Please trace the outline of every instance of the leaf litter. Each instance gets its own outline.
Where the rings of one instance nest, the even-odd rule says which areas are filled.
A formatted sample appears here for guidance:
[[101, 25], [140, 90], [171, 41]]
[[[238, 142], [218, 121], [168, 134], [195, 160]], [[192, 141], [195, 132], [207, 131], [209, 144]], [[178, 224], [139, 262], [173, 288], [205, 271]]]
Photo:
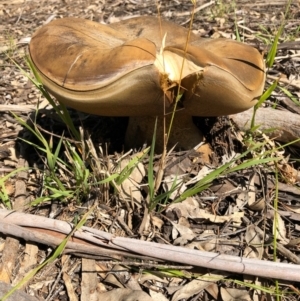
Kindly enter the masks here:
[[[147, 241], [234, 256], [274, 261], [274, 235], [277, 261], [299, 264], [299, 177], [298, 148], [292, 145], [271, 156], [282, 158], [276, 166], [280, 183], [275, 182], [274, 164], [249, 167], [216, 178], [207, 189], [179, 203], [169, 204], [210, 172], [225, 164], [249, 147], [244, 142], [245, 134], [232, 126], [232, 120], [245, 131], [250, 114], [242, 117], [242, 123], [233, 116], [218, 118], [195, 118], [195, 123], [206, 130], [205, 135], [213, 150], [208, 163], [195, 151], [171, 153], [167, 159], [165, 177], [157, 195], [172, 191], [171, 197], [160, 200], [162, 205], [157, 212], [147, 212], [147, 173], [149, 161], [146, 156], [129, 178], [121, 184], [119, 194], [114, 192], [109, 185], [93, 185], [88, 195], [79, 194], [70, 198], [54, 199], [33, 207], [27, 205], [42, 195], [50, 194], [45, 187], [47, 174], [44, 158], [17, 137], [32, 141], [33, 137], [11, 117], [10, 111], [15, 112], [30, 124], [34, 119], [51, 141], [65, 134], [66, 129], [42, 97], [40, 93], [8, 57], [13, 58], [24, 70], [28, 70], [24, 58], [26, 47], [18, 43], [32, 34], [35, 29], [54, 18], [69, 16], [81, 17], [104, 23], [112, 23], [128, 17], [144, 15], [158, 15], [155, 1], [92, 1], [88, 3], [80, 1], [17, 1], [2, 1], [0, 5], [0, 59], [2, 76], [0, 80], [0, 172], [3, 177], [18, 167], [31, 167], [25, 172], [20, 172], [3, 183], [0, 177], [0, 191], [1, 199], [11, 203], [14, 209], [23, 208], [25, 212], [75, 223], [96, 201], [98, 208], [88, 219], [85, 226], [98, 229], [114, 235], [136, 238]], [[197, 268], [190, 269], [172, 261], [161, 261], [154, 258], [140, 261], [138, 256], [129, 259], [124, 255], [104, 260], [103, 256], [87, 254], [82, 250], [72, 250], [46, 267], [24, 286], [26, 293], [42, 300], [95, 300], [99, 297], [109, 300], [183, 300], [261, 300], [265, 298], [274, 299], [277, 292], [272, 280], [256, 277]], [[218, 37], [237, 38], [236, 27], [242, 40], [266, 52], [280, 24], [286, 1], [236, 1], [199, 1], [197, 7], [207, 6], [195, 15], [193, 31], [204, 37]], [[289, 120], [292, 124], [274, 136], [267, 132], [256, 138], [268, 142], [260, 151], [262, 155], [279, 144], [267, 137], [286, 143], [300, 136], [298, 116], [299, 112], [299, 50], [299, 3], [295, 1], [291, 6], [286, 26], [278, 48], [274, 66], [270, 69], [267, 86], [280, 76], [280, 86], [288, 91], [290, 95], [282, 89], [276, 90], [264, 105], [259, 122], [279, 119], [270, 115], [269, 107], [276, 107], [279, 117], [282, 112], [287, 114], [282, 124]], [[110, 175], [118, 168], [122, 152], [122, 130], [126, 125], [126, 119], [101, 118], [70, 111], [76, 127], [83, 126], [86, 133], [90, 133], [92, 143], [95, 147], [95, 154], [88, 159], [101, 166], [96, 181], [103, 180], [105, 175]], [[2, 234], [1, 243], [2, 263], [0, 267], [0, 281], [16, 285], [30, 269], [43, 261], [55, 247], [48, 242], [23, 242], [22, 237], [11, 239]], [[192, 3], [188, 1], [167, 1], [160, 4], [160, 16], [185, 26], [189, 24]], [[299, 299], [299, 285], [293, 281], [281, 286], [279, 292], [292, 300]], [[60, 177], [68, 180], [68, 188], [73, 189], [76, 183], [65, 170], [60, 169]], [[122, 162], [123, 167], [133, 158], [130, 153]], [[274, 122], [258, 128], [262, 131], [274, 126]], [[158, 171], [158, 156], [154, 162], [154, 171]], [[277, 190], [278, 208], [273, 208]], [[36, 115], [35, 108], [39, 102], [40, 110]], [[144, 216], [148, 216], [145, 224], [141, 227]], [[8, 291], [1, 288], [1, 295]]]

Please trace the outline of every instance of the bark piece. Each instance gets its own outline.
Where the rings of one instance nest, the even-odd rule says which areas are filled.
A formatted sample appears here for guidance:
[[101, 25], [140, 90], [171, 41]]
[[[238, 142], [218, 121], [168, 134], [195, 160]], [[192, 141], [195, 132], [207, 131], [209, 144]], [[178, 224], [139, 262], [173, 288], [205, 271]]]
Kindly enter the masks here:
[[[286, 143], [296, 140], [300, 137], [300, 119], [298, 114], [292, 113], [288, 111], [277, 110], [270, 108], [261, 108], [257, 110], [255, 118], [255, 125], [260, 125], [259, 130], [263, 131], [271, 129], [275, 130], [267, 133], [269, 137], [281, 142]], [[230, 117], [237, 125], [241, 130], [246, 131], [250, 129], [252, 114], [253, 116], [253, 108], [243, 112], [235, 115], [230, 115]], [[293, 144], [295, 146], [300, 147], [300, 141]]]
[[1, 259], [0, 272], [0, 280], [6, 283], [10, 283], [12, 278], [13, 278], [13, 271], [15, 267], [15, 262], [18, 255], [19, 244], [18, 240], [12, 237], [7, 237], [5, 243], [5, 245]]
[[[37, 245], [29, 243], [27, 243], [25, 247], [24, 256], [23, 260], [21, 263], [21, 265], [18, 274], [14, 280], [12, 285], [16, 285], [19, 281], [21, 281], [28, 271], [32, 268], [37, 264], [37, 260], [38, 252], [39, 250]], [[25, 286], [24, 284], [23, 288]]]
[[81, 301], [89, 300], [92, 301], [98, 301], [97, 284], [98, 282], [96, 269], [95, 260], [82, 258], [82, 275], [81, 290], [82, 292], [81, 297]]

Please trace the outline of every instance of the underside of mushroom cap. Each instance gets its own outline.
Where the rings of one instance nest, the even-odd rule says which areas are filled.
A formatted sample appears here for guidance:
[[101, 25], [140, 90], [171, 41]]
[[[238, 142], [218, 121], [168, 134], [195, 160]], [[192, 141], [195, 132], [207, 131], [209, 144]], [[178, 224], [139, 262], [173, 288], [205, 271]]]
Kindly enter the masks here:
[[80, 91], [65, 89], [50, 80], [42, 74], [40, 74], [41, 79], [47, 90], [61, 102], [67, 106], [86, 113], [104, 116], [132, 116], [163, 115], [165, 111], [171, 111], [171, 104], [164, 95], [163, 91], [160, 87], [160, 74], [154, 66], [148, 66], [139, 69], [138, 75], [134, 72], [128, 74], [106, 86], [95, 90]]

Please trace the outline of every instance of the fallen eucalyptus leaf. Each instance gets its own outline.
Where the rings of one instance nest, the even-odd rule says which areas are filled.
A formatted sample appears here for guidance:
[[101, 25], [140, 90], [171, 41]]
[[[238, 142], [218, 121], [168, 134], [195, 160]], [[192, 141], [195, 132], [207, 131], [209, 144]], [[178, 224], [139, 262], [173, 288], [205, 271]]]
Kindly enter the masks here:
[[250, 301], [252, 300], [250, 296], [248, 291], [244, 289], [229, 288], [225, 288], [221, 287], [221, 296], [223, 301], [242, 301], [240, 300], [246, 301]]

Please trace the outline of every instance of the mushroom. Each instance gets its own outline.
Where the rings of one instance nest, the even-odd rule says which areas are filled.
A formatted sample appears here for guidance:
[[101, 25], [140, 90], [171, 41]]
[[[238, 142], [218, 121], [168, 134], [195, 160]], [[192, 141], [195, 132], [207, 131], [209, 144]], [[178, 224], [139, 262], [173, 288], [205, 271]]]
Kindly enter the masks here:
[[[259, 51], [248, 45], [228, 39], [203, 39], [190, 32], [188, 44], [187, 43], [188, 30], [169, 21], [160, 21], [154, 17], [137, 17], [109, 25], [105, 25], [87, 20], [72, 18], [57, 19], [42, 27], [33, 34], [29, 47], [30, 57], [40, 76], [43, 84], [47, 90], [56, 97], [58, 101], [70, 107], [87, 113], [105, 116], [130, 116], [125, 142], [129, 146], [151, 142], [155, 119], [158, 119], [157, 146], [160, 151], [163, 145], [164, 119], [168, 124], [172, 112], [176, 105], [176, 112], [169, 141], [170, 146], [177, 144], [177, 148], [188, 149], [193, 147], [203, 140], [202, 134], [193, 123], [192, 116], [217, 116], [238, 113], [255, 105], [263, 90], [265, 77], [265, 68], [263, 58]], [[181, 98], [176, 102], [177, 91], [181, 93]]]

